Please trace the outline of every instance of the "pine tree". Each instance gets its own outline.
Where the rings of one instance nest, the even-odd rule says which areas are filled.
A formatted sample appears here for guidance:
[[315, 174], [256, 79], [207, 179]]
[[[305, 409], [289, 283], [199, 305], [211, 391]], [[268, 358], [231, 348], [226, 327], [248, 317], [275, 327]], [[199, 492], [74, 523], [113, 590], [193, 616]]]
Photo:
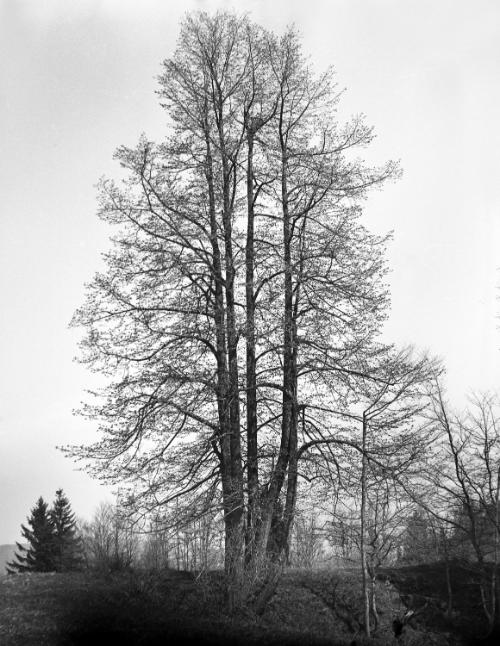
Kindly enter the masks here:
[[69, 501], [62, 489], [57, 489], [56, 495], [50, 515], [54, 528], [54, 561], [56, 571], [69, 571], [79, 569], [82, 563], [82, 547], [80, 538], [77, 534], [76, 521]]
[[18, 552], [14, 555], [17, 561], [13, 561], [7, 564], [7, 571], [11, 574], [18, 572], [47, 572], [55, 570], [54, 553], [54, 524], [46, 503], [41, 496], [31, 511], [31, 515], [27, 518], [29, 527], [21, 524], [22, 535], [26, 540], [29, 545], [25, 546], [20, 543], [16, 543]]

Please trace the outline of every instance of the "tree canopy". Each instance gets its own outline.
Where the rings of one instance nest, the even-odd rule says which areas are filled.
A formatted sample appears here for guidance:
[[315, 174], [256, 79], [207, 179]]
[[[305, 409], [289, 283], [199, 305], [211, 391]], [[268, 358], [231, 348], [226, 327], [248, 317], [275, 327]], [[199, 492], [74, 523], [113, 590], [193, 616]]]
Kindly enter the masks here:
[[[223, 12], [189, 14], [182, 24], [176, 52], [163, 63], [158, 94], [169, 118], [169, 133], [159, 145], [142, 136], [136, 148], [120, 147], [115, 155], [127, 175], [123, 181], [101, 180], [99, 216], [114, 227], [112, 247], [105, 257], [106, 267], [88, 286], [86, 303], [75, 313], [74, 324], [85, 327], [82, 360], [109, 378], [106, 386], [84, 407], [83, 413], [100, 421], [100, 439], [90, 447], [72, 447], [70, 454], [85, 459], [96, 476], [112, 482], [130, 482], [133, 503], [146, 509], [175, 507], [200, 513], [220, 504], [225, 522], [225, 554], [231, 604], [241, 602], [243, 575], [262, 601], [273, 580], [272, 567], [285, 559], [296, 502], [299, 473], [313, 476], [325, 461], [350, 442], [357, 414], [348, 412], [362, 401], [368, 382], [376, 384], [388, 402], [398, 389], [396, 361], [391, 371], [383, 368], [382, 356], [395, 353], [378, 339], [389, 305], [384, 254], [387, 237], [372, 234], [362, 221], [362, 204], [371, 190], [398, 176], [398, 165], [390, 161], [373, 169], [359, 156], [375, 135], [360, 114], [341, 125], [335, 115], [340, 96], [331, 68], [318, 76], [302, 52], [297, 32], [291, 27], [280, 38], [245, 17]], [[401, 357], [411, 381], [411, 356]]]
[[32, 509], [27, 521], [28, 526], [21, 525], [22, 536], [27, 542], [27, 546], [17, 542], [16, 544], [18, 552], [14, 555], [16, 560], [7, 564], [7, 571], [10, 573], [31, 571], [34, 572], [46, 572], [55, 571], [53, 553], [53, 535], [54, 529], [53, 524], [47, 504], [41, 496], [35, 505]]

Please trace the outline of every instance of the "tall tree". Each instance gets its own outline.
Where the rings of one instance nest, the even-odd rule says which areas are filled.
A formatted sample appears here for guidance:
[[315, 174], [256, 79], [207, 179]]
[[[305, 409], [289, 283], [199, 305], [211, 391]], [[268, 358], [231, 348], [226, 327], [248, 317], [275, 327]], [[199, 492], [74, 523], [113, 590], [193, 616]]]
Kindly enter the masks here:
[[106, 180], [101, 183], [101, 218], [118, 227], [104, 272], [96, 276], [74, 322], [87, 328], [83, 360], [109, 377], [109, 384], [83, 412], [101, 421], [102, 439], [90, 448], [72, 449], [72, 455], [89, 460], [101, 478], [132, 483], [135, 505], [166, 507], [182, 499], [197, 503], [220, 494], [225, 526], [225, 566], [230, 606], [239, 605], [248, 594], [256, 593], [256, 606], [262, 608], [273, 587], [287, 551], [297, 494], [298, 462], [320, 410], [335, 430], [336, 410], [351, 398], [351, 380], [363, 370], [360, 359], [371, 347], [384, 319], [388, 300], [384, 284], [384, 238], [370, 234], [361, 222], [361, 203], [369, 189], [398, 174], [394, 163], [369, 169], [354, 152], [370, 143], [374, 133], [358, 116], [342, 127], [334, 119], [338, 97], [331, 70], [316, 77], [302, 54], [297, 34], [291, 28], [280, 39], [244, 18], [228, 13], [195, 13], [184, 20], [175, 54], [164, 62], [159, 94], [170, 117], [171, 135], [159, 146], [143, 137], [135, 149], [120, 147], [116, 156], [129, 175], [122, 185]]
[[56, 497], [50, 512], [50, 517], [53, 524], [54, 534], [53, 538], [54, 546], [54, 563], [56, 571], [70, 571], [79, 569], [82, 563], [82, 551], [81, 538], [77, 533], [76, 520], [69, 501], [61, 488], [56, 491]]
[[49, 572], [55, 570], [54, 547], [54, 525], [46, 503], [41, 496], [31, 511], [31, 515], [27, 518], [28, 526], [21, 525], [22, 536], [27, 541], [27, 545], [16, 542], [18, 552], [14, 555], [16, 560], [7, 564], [7, 571], [11, 574], [18, 572]]

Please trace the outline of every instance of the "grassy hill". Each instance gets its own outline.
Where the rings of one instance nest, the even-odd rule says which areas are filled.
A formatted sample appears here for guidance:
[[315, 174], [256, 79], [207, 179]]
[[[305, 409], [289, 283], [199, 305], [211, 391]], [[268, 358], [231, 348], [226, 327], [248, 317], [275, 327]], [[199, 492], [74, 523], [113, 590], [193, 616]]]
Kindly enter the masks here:
[[190, 573], [166, 572], [161, 575], [132, 574], [100, 578], [93, 577], [89, 574], [25, 574], [6, 577], [0, 583], [0, 645], [5, 646], [79, 646], [104, 643], [108, 646], [171, 646], [175, 644], [279, 646], [361, 646], [368, 643], [377, 646], [401, 644], [405, 646], [449, 646], [463, 643], [450, 631], [421, 621], [405, 628], [404, 636], [398, 640], [393, 636], [392, 621], [406, 609], [396, 587], [380, 582], [378, 591], [380, 622], [375, 638], [367, 643], [362, 635], [362, 602], [359, 572], [354, 571], [314, 572], [292, 571], [287, 573], [263, 615], [259, 618], [245, 609], [232, 617], [223, 611], [223, 594], [220, 574], [214, 573], [207, 579], [195, 581]]

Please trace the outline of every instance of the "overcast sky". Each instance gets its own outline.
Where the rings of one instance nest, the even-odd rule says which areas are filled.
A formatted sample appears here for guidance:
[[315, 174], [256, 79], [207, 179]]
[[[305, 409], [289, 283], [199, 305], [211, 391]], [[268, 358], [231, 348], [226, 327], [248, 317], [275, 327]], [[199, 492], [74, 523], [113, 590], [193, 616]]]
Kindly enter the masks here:
[[233, 8], [278, 33], [293, 21], [303, 34], [304, 49], [318, 70], [333, 63], [340, 87], [347, 88], [340, 110], [345, 116], [363, 111], [379, 133], [369, 159], [400, 159], [405, 173], [400, 181], [373, 195], [366, 205], [366, 223], [376, 232], [395, 231], [388, 255], [393, 305], [384, 336], [399, 343], [412, 343], [444, 358], [450, 399], [462, 406], [469, 391], [500, 387], [499, 277], [500, 251], [500, 2], [494, 0], [251, 0], [245, 2], [150, 0], [0, 0], [0, 545], [19, 539], [19, 527], [40, 494], [51, 500], [57, 487], [64, 487], [78, 516], [90, 517], [97, 503], [109, 495], [54, 448], [58, 445], [91, 441], [95, 428], [73, 414], [93, 378], [73, 360], [81, 332], [67, 329], [74, 310], [83, 302], [84, 285], [98, 268], [110, 231], [96, 218], [96, 183], [100, 176], [117, 174], [112, 155], [118, 144], [134, 145], [142, 131], [155, 140], [165, 134], [165, 117], [154, 94], [161, 61], [172, 53], [183, 12], [195, 9]]

